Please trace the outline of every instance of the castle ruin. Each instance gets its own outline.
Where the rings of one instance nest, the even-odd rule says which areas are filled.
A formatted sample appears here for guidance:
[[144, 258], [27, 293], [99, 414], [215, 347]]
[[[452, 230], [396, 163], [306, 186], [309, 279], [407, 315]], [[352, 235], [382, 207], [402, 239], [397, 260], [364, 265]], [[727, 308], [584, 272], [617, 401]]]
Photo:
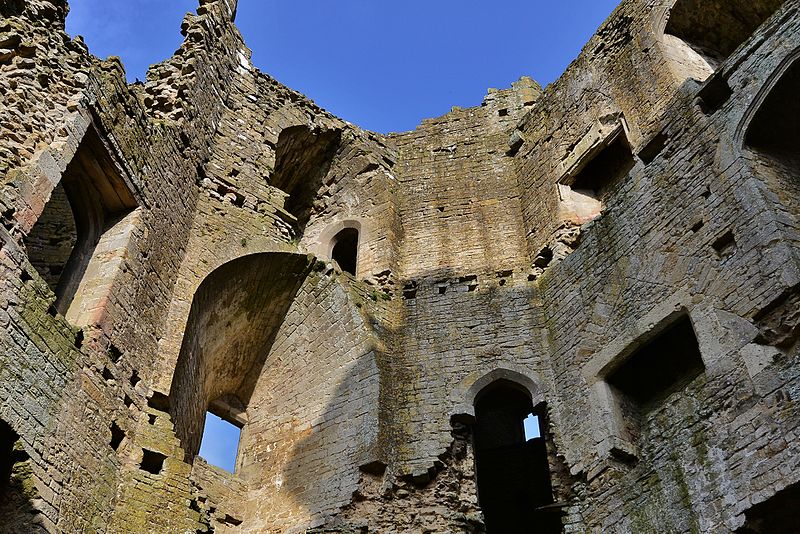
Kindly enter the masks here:
[[[381, 136], [348, 124], [255, 68], [235, 24], [236, 0], [204, 0], [180, 25], [185, 40], [174, 56], [149, 70], [145, 83], [128, 84], [118, 58], [100, 60], [65, 32], [66, 0], [0, 0], [0, 532], [7, 533], [656, 533], [800, 533], [800, 288], [800, 0], [624, 0], [558, 81], [543, 89], [528, 77], [487, 95], [481, 105], [424, 121], [415, 131]], [[234, 474], [210, 465], [198, 455], [208, 411], [242, 429]], [[525, 439], [524, 419], [537, 421], [541, 436]]]

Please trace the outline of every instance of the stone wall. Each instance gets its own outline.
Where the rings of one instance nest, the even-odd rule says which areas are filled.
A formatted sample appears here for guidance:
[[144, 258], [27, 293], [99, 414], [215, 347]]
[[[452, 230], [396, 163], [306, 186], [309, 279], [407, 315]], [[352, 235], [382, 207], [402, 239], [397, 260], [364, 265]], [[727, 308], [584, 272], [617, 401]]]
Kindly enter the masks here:
[[[0, 532], [484, 532], [471, 443], [476, 399], [495, 383], [516, 384], [542, 415], [554, 501], [566, 532], [714, 532], [787, 530], [798, 481], [798, 306], [800, 284], [796, 160], [795, 62], [800, 44], [798, 1], [624, 0], [560, 79], [543, 90], [529, 77], [487, 95], [482, 105], [425, 121], [414, 131], [386, 136], [360, 130], [254, 68], [235, 23], [235, 0], [204, 0], [180, 25], [185, 41], [174, 56], [149, 70], [146, 83], [128, 85], [118, 58], [100, 60], [64, 32], [64, 0], [15, 0], [0, 3], [0, 326], [0, 445], [11, 459], [0, 465], [0, 501], [20, 504], [0, 509]], [[646, 404], [630, 395], [614, 378], [675, 324], [699, 352], [703, 370], [660, 390]], [[73, 212], [77, 236], [91, 210], [60, 192], [76, 180], [98, 192], [100, 224], [72, 305], [59, 306], [54, 275], [75, 247], [52, 231]], [[197, 456], [208, 409], [243, 426], [235, 473], [224, 472]], [[341, 272], [330, 256], [338, 233], [346, 229], [359, 234], [355, 275]], [[699, 34], [686, 17], [700, 10]], [[644, 367], [635, 378], [657, 384]]]

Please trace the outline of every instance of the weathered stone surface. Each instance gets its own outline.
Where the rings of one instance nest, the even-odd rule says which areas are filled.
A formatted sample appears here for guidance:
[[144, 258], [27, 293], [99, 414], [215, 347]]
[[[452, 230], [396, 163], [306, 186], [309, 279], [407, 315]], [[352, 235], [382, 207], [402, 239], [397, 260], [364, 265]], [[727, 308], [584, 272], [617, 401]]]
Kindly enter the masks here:
[[[180, 25], [185, 41], [173, 57], [151, 68], [144, 84], [127, 85], [119, 59], [100, 60], [64, 32], [64, 0], [8, 0], [0, 3], [0, 447], [0, 532], [484, 532], [472, 433], [477, 399], [494, 384], [515, 384], [540, 412], [552, 500], [566, 532], [792, 532], [800, 475], [798, 336], [800, 332], [800, 181], [797, 91], [800, 6], [797, 1], [624, 0], [558, 81], [543, 90], [529, 77], [487, 95], [482, 105], [425, 121], [414, 131], [385, 136], [361, 130], [255, 69], [235, 24], [236, 0], [204, 0]], [[645, 354], [666, 355], [653, 347], [676, 324], [703, 361], [665, 386], [633, 364]], [[243, 424], [235, 474], [210, 466], [198, 454], [206, 409]], [[341, 231], [359, 232], [354, 274], [340, 271], [331, 253]], [[656, 391], [638, 392], [635, 379]]]

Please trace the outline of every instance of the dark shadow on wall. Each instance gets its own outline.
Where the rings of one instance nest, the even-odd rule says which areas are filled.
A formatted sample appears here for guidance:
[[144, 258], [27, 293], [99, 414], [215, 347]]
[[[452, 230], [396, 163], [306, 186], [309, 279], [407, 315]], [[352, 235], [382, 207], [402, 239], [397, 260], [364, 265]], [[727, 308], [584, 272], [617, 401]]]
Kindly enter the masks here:
[[[473, 278], [440, 273], [424, 277], [428, 282], [442, 277], [449, 281], [444, 293], [431, 283], [410, 297], [418, 302], [413, 308], [403, 305], [400, 294], [390, 303], [393, 327], [371, 314], [365, 305], [367, 321], [385, 344], [371, 354], [362, 356], [338, 384], [322, 414], [314, 421], [314, 430], [295, 443], [284, 470], [282, 491], [288, 492], [293, 502], [316, 520], [315, 527], [324, 520], [332, 532], [351, 532], [354, 526], [343, 521], [369, 522], [370, 531], [378, 525], [397, 525], [407, 520], [410, 528], [424, 528], [430, 522], [444, 520], [453, 531], [482, 532], [483, 527], [479, 519], [468, 517], [464, 510], [474, 506], [462, 501], [461, 472], [442, 457], [430, 465], [428, 471], [410, 473], [405, 470], [429, 442], [439, 440], [440, 434], [453, 438], [448, 402], [428, 407], [422, 397], [431, 401], [444, 391], [446, 399], [462, 377], [457, 371], [446, 376], [425, 376], [438, 371], [426, 368], [426, 362], [419, 360], [420, 347], [406, 344], [419, 341], [413, 333], [420, 324], [398, 316], [415, 308], [420, 314], [417, 319], [422, 320], [451, 307], [456, 298], [462, 303], [472, 301], [476, 314], [470, 314], [470, 323], [477, 321], [480, 314], [486, 314], [485, 325], [497, 325], [498, 335], [508, 328], [508, 293], [516, 295], [519, 302], [527, 302], [531, 296], [529, 289], [516, 286], [492, 290], [479, 296], [470, 289]], [[414, 494], [403, 497], [380, 495], [381, 490], [372, 491], [386, 470], [399, 477], [395, 490], [401, 486]], [[481, 344], [485, 341], [483, 328], [477, 333], [468, 328], [458, 329], [467, 339], [442, 337], [442, 342], [448, 345], [457, 344], [474, 349], [473, 343]], [[421, 511], [412, 519], [390, 519], [392, 512], [427, 502], [438, 494], [436, 508]], [[357, 517], [346, 515], [366, 497], [372, 501]], [[361, 419], [372, 427], [361, 425], [357, 417], [369, 410], [374, 410], [379, 419]], [[346, 504], [349, 511], [332, 518]], [[365, 393], [366, 384], [374, 384], [375, 390]], [[529, 316], [519, 320], [527, 325], [532, 322]], [[502, 362], [493, 354], [492, 358], [498, 365]], [[385, 508], [381, 508], [379, 499], [385, 499]], [[474, 468], [470, 459], [467, 473]], [[430, 426], [440, 424], [434, 432]]]
[[33, 483], [31, 460], [23, 448], [19, 437], [8, 424], [0, 419], [0, 534], [20, 534], [43, 533], [47, 531], [40, 525], [39, 513], [33, 504], [38, 495]]
[[[263, 519], [270, 528], [279, 529], [308, 526], [308, 518], [312, 518], [314, 526], [349, 503], [358, 487], [361, 465], [376, 463], [380, 377], [371, 327], [377, 320], [364, 310], [372, 305], [366, 304], [348, 277], [339, 276], [332, 278], [311, 274], [285, 319], [285, 325], [261, 374], [264, 381], [256, 385], [251, 422], [261, 433], [258, 439], [247, 443], [248, 473], [260, 472], [265, 478], [264, 492], [274, 491], [268, 481], [280, 480], [274, 499], [275, 509], [264, 513]], [[274, 500], [268, 495], [262, 495], [268, 501]]]
[[313, 258], [301, 254], [283, 253], [260, 253], [239, 258], [223, 265], [207, 276], [195, 293], [169, 395], [169, 409], [175, 425], [175, 430], [185, 452], [187, 462], [191, 463], [199, 450], [206, 413], [211, 401], [232, 394], [247, 406], [255, 380], [249, 375], [258, 375], [268, 354], [276, 333], [301, 285], [313, 266]]
[[374, 353], [370, 352], [359, 356], [349, 367], [346, 374], [339, 382], [322, 414], [312, 422], [312, 432], [295, 443], [290, 453], [288, 462], [283, 469], [283, 491], [288, 491], [292, 501], [316, 520], [325, 518], [349, 503], [358, 487], [362, 467], [374, 465], [374, 448], [378, 433], [377, 409], [378, 405], [379, 379]]
[[[453, 323], [442, 323], [452, 334], [439, 337], [444, 346], [457, 345], [483, 354], [498, 347], [485, 339], [505, 335], [516, 326], [531, 335], [536, 312], [530, 305], [520, 304], [530, 315], [518, 310], [509, 310], [508, 301], [528, 303], [533, 295], [529, 286], [499, 286], [480, 293], [471, 290], [474, 277], [446, 276], [448, 283], [432, 284], [442, 273], [426, 277], [425, 287], [402, 298], [416, 301], [413, 306], [404, 306], [399, 295], [390, 303], [394, 325], [403, 325], [392, 329], [367, 311], [367, 319], [386, 346], [361, 358], [337, 386], [322, 414], [314, 421], [314, 430], [295, 443], [283, 472], [283, 491], [288, 492], [293, 502], [315, 520], [314, 526], [326, 525], [312, 532], [361, 532], [364, 524], [378, 532], [387, 527], [422, 531], [432, 525], [455, 532], [485, 532], [474, 502], [473, 447], [455, 437], [454, 428], [470, 437], [472, 427], [451, 419], [450, 395], [464, 376], [476, 369], [463, 362], [453, 363], [460, 370], [451, 372], [433, 366], [446, 360], [436, 346], [429, 347], [430, 363], [419, 358], [425, 348], [410, 343], [419, 343], [420, 321], [428, 320], [434, 314], [444, 313]], [[545, 509], [535, 513], [515, 513], [516, 526], [534, 516], [543, 532], [561, 532], [561, 506], [572, 499], [569, 472], [557, 456], [544, 405], [534, 410], [529, 396], [517, 413], [520, 433], [522, 418], [535, 410], [548, 434], [541, 440], [521, 444], [517, 464], [503, 465], [513, 472], [532, 451], [539, 462], [532, 468], [541, 483], [533, 488], [512, 488], [532, 491], [524, 498]], [[433, 441], [437, 449], [442, 435], [451, 438], [450, 447], [428, 465], [428, 470], [410, 472], [409, 467]], [[379, 418], [374, 427], [364, 430], [355, 417], [374, 406]], [[482, 323], [477, 330], [458, 327], [463, 318], [451, 313], [457, 303], [469, 310], [469, 324]], [[515, 360], [492, 352], [481, 366], [502, 366]], [[380, 381], [378, 389], [364, 395], [365, 375]], [[509, 325], [508, 314], [518, 314], [519, 325]], [[414, 517], [394, 517], [412, 509]], [[553, 475], [558, 481], [547, 478], [550, 461]], [[559, 503], [553, 507], [553, 492], [557, 494]], [[500, 458], [507, 459], [509, 451], [501, 451]], [[400, 312], [410, 314], [402, 320], [397, 318]], [[495, 530], [504, 533], [502, 521]], [[288, 526], [301, 527], [299, 520]], [[420, 314], [412, 318], [410, 310]]]
[[[377, 471], [382, 465], [369, 465], [370, 459], [379, 464], [398, 462], [387, 469], [395, 474], [416, 457], [425, 445], [450, 430], [446, 400], [463, 376], [477, 369], [513, 362], [514, 356], [502, 350], [502, 340], [523, 335], [544, 345], [531, 351], [531, 360], [548, 350], [547, 341], [554, 342], [542, 325], [555, 325], [539, 314], [552, 312], [537, 306], [540, 295], [535, 286], [494, 280], [490, 288], [471, 289], [472, 277], [437, 274], [423, 277], [425, 283], [404, 299], [415, 301], [403, 306], [395, 299], [394, 329], [379, 331], [379, 337], [389, 345], [387, 349], [373, 355], [380, 376], [378, 437], [374, 456], [361, 456], [358, 444], [367, 443], [354, 416], [359, 414], [360, 401], [355, 397], [365, 385], [362, 360], [338, 383], [314, 429], [295, 444], [283, 472], [283, 488], [297, 505], [318, 520], [323, 520], [351, 499], [351, 492], [358, 487], [359, 467], [368, 473]], [[657, 493], [644, 497], [637, 493], [635, 479], [664, 471], [673, 473], [677, 460], [660, 455], [657, 463], [642, 462], [625, 482], [649, 509], [667, 501], [676, 508], [663, 520], [666, 525], [680, 524], [680, 519], [693, 517], [692, 507], [679, 508], [682, 503], [669, 501], [670, 493]], [[677, 432], [669, 441], [678, 451], [685, 436], [676, 434], [685, 422], [705, 428], [695, 409], [671, 415], [672, 419], [647, 421], [646, 428], [649, 433]], [[571, 503], [569, 469], [551, 460], [550, 467], [556, 504]], [[447, 367], [441, 355], [450, 345], [484, 356], [483, 362], [472, 367], [460, 360], [455, 367]], [[673, 399], [682, 406], [702, 396], [705, 381], [699, 380], [687, 391], [676, 393]], [[435, 316], [446, 317], [440, 333], [426, 326]], [[435, 486], [420, 475], [421, 492], [435, 490]], [[402, 506], [387, 497], [371, 504], [390, 506]], [[445, 513], [457, 513], [459, 507], [439, 503]], [[561, 306], [560, 296], [548, 295], [553, 306]], [[427, 327], [427, 337], [441, 341], [423, 340], [420, 331]], [[360, 521], [372, 521], [367, 508]], [[371, 317], [367, 320], [380, 330], [379, 321]], [[680, 487], [680, 483], [662, 475], [668, 483]], [[547, 453], [553, 441], [548, 429]], [[550, 527], [555, 531], [561, 527], [555, 520]], [[520, 412], [526, 412], [532, 408], [527, 402]], [[433, 469], [429, 476], [442, 476]], [[430, 360], [423, 360], [425, 352], [431, 356]], [[367, 403], [374, 402], [374, 395], [367, 398]], [[559, 363], [566, 367], [570, 363], [565, 360]], [[520, 303], [518, 308], [508, 303]]]

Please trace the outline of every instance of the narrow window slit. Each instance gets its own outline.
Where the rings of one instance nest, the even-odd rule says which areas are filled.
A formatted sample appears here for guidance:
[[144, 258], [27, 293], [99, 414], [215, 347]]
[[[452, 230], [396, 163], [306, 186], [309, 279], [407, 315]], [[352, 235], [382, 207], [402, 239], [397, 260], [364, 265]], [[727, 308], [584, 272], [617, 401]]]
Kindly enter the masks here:
[[525, 435], [525, 440], [528, 441], [541, 437], [541, 433], [539, 417], [531, 413], [525, 418], [523, 422]]
[[110, 445], [114, 451], [117, 451], [125, 437], [125, 432], [118, 426], [116, 422], [113, 422], [110, 428], [111, 438]]
[[75, 335], [74, 344], [75, 348], [80, 349], [82, 348], [82, 346], [84, 339], [84, 335], [82, 330], [78, 330]]

